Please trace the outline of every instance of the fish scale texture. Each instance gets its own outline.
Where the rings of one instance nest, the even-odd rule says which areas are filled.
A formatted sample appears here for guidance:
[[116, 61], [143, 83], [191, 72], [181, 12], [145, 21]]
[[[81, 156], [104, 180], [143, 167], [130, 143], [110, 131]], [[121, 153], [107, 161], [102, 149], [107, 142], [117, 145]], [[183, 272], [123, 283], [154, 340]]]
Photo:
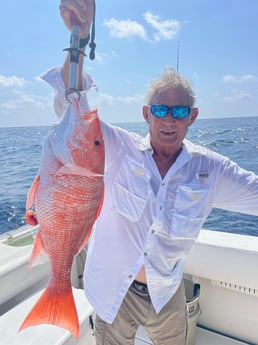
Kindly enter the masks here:
[[105, 151], [97, 110], [85, 114], [80, 111], [79, 105], [75, 101], [65, 114], [60, 124], [54, 127], [44, 143], [39, 172], [29, 192], [26, 205], [27, 209], [35, 208], [36, 221], [41, 225], [36, 237], [30, 262], [30, 266], [36, 263], [45, 254], [49, 256], [51, 270], [50, 279], [46, 288], [42, 295], [25, 319], [20, 329], [43, 323], [49, 323], [68, 329], [75, 337], [79, 337], [79, 328], [78, 317], [72, 293], [70, 277], [71, 269], [74, 256], [85, 246], [91, 233], [94, 223], [100, 211], [103, 199], [104, 182], [103, 182]]

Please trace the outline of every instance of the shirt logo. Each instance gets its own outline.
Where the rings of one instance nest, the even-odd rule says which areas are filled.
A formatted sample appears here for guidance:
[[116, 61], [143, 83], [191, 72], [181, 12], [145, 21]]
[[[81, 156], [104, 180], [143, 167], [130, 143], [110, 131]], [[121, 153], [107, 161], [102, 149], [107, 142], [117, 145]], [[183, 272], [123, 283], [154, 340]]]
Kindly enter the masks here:
[[134, 167], [133, 172], [136, 176], [144, 176], [144, 170], [143, 170], [138, 167]]
[[197, 178], [202, 179], [207, 179], [209, 177], [209, 173], [203, 172], [204, 173], [199, 173], [197, 174]]

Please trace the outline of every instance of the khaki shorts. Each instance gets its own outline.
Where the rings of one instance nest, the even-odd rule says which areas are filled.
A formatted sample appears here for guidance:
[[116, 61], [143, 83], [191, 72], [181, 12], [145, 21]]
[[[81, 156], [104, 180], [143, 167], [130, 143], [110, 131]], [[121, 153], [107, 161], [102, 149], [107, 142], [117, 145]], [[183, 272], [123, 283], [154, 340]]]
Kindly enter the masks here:
[[187, 315], [184, 285], [182, 282], [176, 293], [157, 315], [154, 309], [148, 293], [139, 291], [132, 285], [125, 297], [117, 315], [112, 324], [108, 324], [96, 316], [95, 327], [96, 345], [134, 345], [136, 332], [139, 326], [143, 326], [154, 345], [186, 345], [187, 319]]

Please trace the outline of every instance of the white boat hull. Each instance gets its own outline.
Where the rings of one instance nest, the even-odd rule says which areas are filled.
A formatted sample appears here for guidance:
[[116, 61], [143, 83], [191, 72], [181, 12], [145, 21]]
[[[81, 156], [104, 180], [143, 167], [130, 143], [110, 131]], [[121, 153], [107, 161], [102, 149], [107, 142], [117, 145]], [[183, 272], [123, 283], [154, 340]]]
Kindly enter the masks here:
[[[212, 231], [202, 230], [198, 240], [186, 261], [184, 267], [185, 277], [200, 285], [200, 295], [199, 300], [201, 311], [196, 332], [196, 345], [215, 345], [258, 344], [258, 276], [257, 272], [258, 260], [258, 238]], [[70, 333], [63, 329], [52, 325], [41, 325], [28, 328], [18, 334], [18, 330], [22, 322], [38, 298], [48, 279], [49, 273], [49, 268], [48, 264], [39, 265], [28, 272], [28, 266], [32, 245], [21, 247], [12, 247], [0, 242], [0, 315], [0, 332], [2, 345], [29, 344], [47, 345], [80, 344], [95, 345], [93, 333], [89, 320], [94, 314], [94, 310], [85, 298], [83, 290], [73, 289], [81, 326], [81, 334], [79, 339], [75, 339]], [[141, 327], [137, 334], [136, 345], [152, 344]]]

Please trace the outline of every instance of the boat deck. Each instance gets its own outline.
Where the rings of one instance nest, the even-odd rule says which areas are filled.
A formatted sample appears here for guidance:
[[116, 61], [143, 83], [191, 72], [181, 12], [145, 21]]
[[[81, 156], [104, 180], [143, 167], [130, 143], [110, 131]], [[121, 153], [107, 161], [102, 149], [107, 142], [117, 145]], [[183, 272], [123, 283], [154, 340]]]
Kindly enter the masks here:
[[[0, 321], [0, 327], [1, 345], [50, 345], [48, 344], [55, 345], [95, 345], [95, 341], [89, 321], [89, 317], [95, 313], [92, 306], [87, 302], [83, 290], [73, 289], [75, 299], [78, 311], [81, 328], [80, 332], [81, 334], [79, 339], [74, 338], [69, 332], [61, 328], [51, 325], [40, 325], [28, 328], [20, 332], [18, 330], [23, 320], [37, 300], [42, 292], [40, 291], [17, 306], [1, 316]], [[246, 345], [247, 343], [241, 342], [197, 327], [196, 334], [196, 341], [195, 345]], [[142, 327], [138, 331], [135, 345], [143, 345], [152, 344]]]
[[[201, 328], [197, 327], [196, 332], [196, 340], [195, 345], [247, 345], [247, 343], [242, 342], [229, 338]], [[152, 345], [152, 343], [148, 338], [145, 333], [143, 329], [139, 329], [139, 330], [135, 344], [136, 345]]]
[[[196, 327], [196, 341], [194, 345], [258, 345], [257, 317], [258, 295], [257, 276], [253, 274], [257, 269], [258, 249], [258, 240], [254, 238], [240, 237], [235, 236], [235, 241], [232, 242], [232, 237], [224, 234], [223, 242], [216, 240], [217, 233], [210, 233], [204, 232], [192, 252], [192, 256], [185, 267], [187, 275], [192, 274], [198, 278], [197, 283], [201, 285], [200, 303], [202, 312], [199, 318], [199, 323], [211, 329], [220, 329], [229, 334], [238, 334], [237, 338], [253, 340], [248, 342], [240, 341], [208, 330], [201, 327]], [[0, 242], [0, 341], [1, 345], [86, 345], [95, 345], [95, 340], [89, 318], [94, 316], [94, 310], [86, 299], [83, 291], [74, 288], [73, 292], [79, 316], [80, 326], [80, 338], [76, 339], [67, 330], [51, 325], [40, 325], [28, 328], [19, 333], [19, 327], [41, 294], [49, 275], [49, 266], [45, 264], [34, 267], [28, 275], [28, 263], [32, 246], [22, 247], [9, 247]], [[137, 331], [136, 345], [153, 345], [142, 327]], [[227, 284], [229, 272], [231, 277], [229, 281], [236, 283], [233, 287]], [[209, 257], [208, 265], [204, 265], [203, 257]], [[238, 318], [231, 318], [235, 313]], [[209, 235], [209, 239], [202, 238]], [[224, 286], [219, 286], [221, 281]], [[225, 322], [228, 327], [223, 327]]]

